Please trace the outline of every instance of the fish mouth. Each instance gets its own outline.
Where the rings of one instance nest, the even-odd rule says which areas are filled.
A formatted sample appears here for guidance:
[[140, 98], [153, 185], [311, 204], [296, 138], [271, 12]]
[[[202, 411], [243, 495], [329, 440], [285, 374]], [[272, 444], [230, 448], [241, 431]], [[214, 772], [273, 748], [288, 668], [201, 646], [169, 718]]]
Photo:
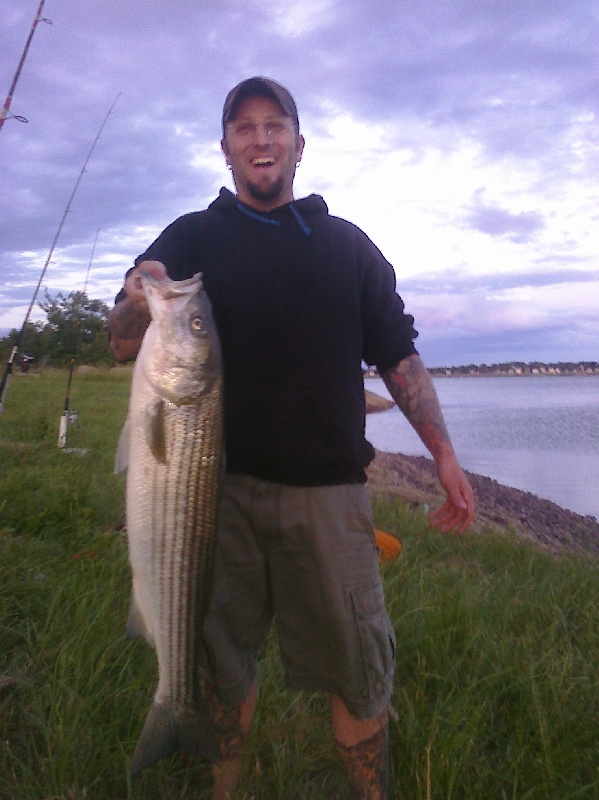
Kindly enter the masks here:
[[197, 291], [201, 291], [203, 288], [202, 273], [197, 273], [190, 278], [181, 280], [174, 280], [166, 276], [162, 278], [158, 278], [150, 272], [143, 271], [140, 279], [143, 287], [144, 284], [159, 288], [165, 299], [170, 299], [184, 295], [191, 295]]

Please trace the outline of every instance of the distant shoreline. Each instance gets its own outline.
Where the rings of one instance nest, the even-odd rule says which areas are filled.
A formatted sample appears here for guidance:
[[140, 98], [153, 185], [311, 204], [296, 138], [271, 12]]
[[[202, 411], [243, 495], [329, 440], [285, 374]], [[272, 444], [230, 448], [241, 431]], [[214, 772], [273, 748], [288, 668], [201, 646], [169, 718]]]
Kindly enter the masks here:
[[[432, 377], [538, 377], [553, 376], [557, 377], [574, 376], [599, 376], [599, 362], [589, 361], [584, 361], [577, 363], [565, 362], [546, 364], [535, 362], [525, 364], [521, 362], [487, 365], [471, 365], [451, 367], [433, 367], [427, 369]], [[364, 379], [379, 378], [379, 374], [375, 368], [370, 368], [364, 372]]]
[[433, 368], [428, 370], [432, 377], [449, 377], [453, 378], [486, 377], [528, 378], [551, 377], [595, 377], [599, 376], [599, 368], [593, 371], [567, 372], [524, 372], [520, 373], [516, 372], [453, 372], [448, 370], [442, 371], [438, 368]]

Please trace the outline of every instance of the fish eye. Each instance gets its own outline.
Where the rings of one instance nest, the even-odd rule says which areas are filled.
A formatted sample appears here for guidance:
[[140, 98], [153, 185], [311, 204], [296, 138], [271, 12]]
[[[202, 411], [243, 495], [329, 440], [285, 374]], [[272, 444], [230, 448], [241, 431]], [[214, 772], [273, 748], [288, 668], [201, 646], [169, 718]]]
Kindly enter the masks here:
[[198, 316], [193, 318], [192, 319], [190, 324], [193, 331], [199, 331], [203, 330], [203, 322], [202, 318]]

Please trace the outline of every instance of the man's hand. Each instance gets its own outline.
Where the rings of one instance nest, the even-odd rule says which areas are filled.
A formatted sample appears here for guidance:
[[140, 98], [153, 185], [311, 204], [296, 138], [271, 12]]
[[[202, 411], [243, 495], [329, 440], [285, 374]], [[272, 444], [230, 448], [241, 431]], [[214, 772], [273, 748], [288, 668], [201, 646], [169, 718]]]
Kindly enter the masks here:
[[475, 501], [473, 492], [467, 477], [455, 458], [451, 458], [437, 464], [437, 471], [439, 480], [447, 496], [445, 503], [429, 514], [429, 521], [431, 525], [443, 533], [454, 530], [459, 534], [463, 533], [473, 522], [475, 517]]
[[125, 280], [124, 289], [127, 298], [116, 304], [109, 315], [108, 322], [111, 349], [116, 359], [122, 362], [132, 360], [137, 356], [143, 337], [151, 319], [141, 280], [143, 274], [149, 274], [159, 280], [165, 279], [167, 275], [166, 268], [160, 261], [145, 261], [132, 270]]
[[141, 312], [149, 313], [141, 278], [143, 274], [148, 274], [161, 281], [167, 277], [166, 267], [160, 261], [146, 261], [139, 264], [127, 277], [124, 284], [124, 289], [128, 299], [132, 306]]

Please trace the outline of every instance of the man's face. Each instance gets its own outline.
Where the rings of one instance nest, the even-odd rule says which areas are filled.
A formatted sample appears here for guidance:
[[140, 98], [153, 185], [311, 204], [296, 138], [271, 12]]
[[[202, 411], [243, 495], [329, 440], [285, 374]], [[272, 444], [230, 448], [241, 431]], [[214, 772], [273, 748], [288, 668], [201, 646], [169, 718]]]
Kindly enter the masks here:
[[268, 211], [293, 200], [293, 185], [296, 163], [300, 161], [304, 145], [303, 137], [297, 134], [292, 120], [284, 114], [277, 103], [266, 97], [256, 96], [247, 98], [240, 103], [235, 118], [226, 124], [225, 138], [220, 142], [227, 161], [231, 166], [238, 197], [243, 202], [259, 210]]

